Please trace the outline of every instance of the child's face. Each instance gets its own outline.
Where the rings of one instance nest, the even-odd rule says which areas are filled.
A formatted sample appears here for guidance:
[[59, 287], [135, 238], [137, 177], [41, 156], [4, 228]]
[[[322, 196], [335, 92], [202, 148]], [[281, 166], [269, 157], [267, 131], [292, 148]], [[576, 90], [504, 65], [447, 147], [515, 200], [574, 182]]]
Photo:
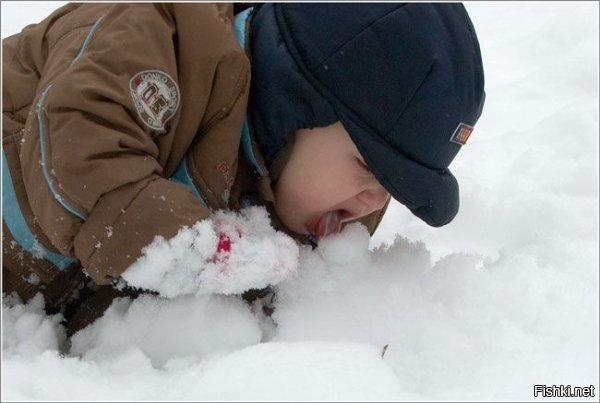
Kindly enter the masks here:
[[313, 234], [318, 240], [326, 235], [339, 232], [343, 223], [369, 214], [384, 207], [390, 196], [387, 191], [367, 168], [361, 155], [342, 124], [338, 122], [327, 127], [298, 130], [295, 134], [295, 142], [289, 159], [282, 171], [280, 178], [275, 187], [275, 209], [278, 216], [289, 229], [300, 234]]

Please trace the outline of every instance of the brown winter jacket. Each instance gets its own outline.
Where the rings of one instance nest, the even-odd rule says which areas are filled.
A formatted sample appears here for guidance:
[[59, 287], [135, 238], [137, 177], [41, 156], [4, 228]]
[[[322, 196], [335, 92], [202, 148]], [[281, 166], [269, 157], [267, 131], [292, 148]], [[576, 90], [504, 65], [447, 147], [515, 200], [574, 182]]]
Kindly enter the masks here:
[[[3, 292], [34, 290], [59, 279], [69, 291], [77, 288], [78, 279], [69, 282], [58, 274], [70, 270], [84, 271], [97, 284], [109, 284], [140, 256], [142, 248], [159, 235], [170, 239], [183, 227], [207, 217], [211, 209], [240, 209], [240, 198], [246, 194], [268, 207], [274, 202], [269, 175], [258, 150], [252, 146], [265, 175], [258, 176], [239, 149], [250, 85], [250, 62], [233, 31], [233, 8], [231, 4], [167, 4], [82, 3], [65, 5], [39, 24], [27, 27], [23, 32], [3, 40], [3, 164], [10, 176], [3, 176], [3, 187], [12, 186], [14, 199], [20, 209], [24, 226], [11, 216], [14, 210], [3, 189]], [[17, 244], [14, 232], [23, 230], [31, 232], [29, 247]], [[361, 220], [374, 232], [384, 210]], [[181, 175], [189, 174], [197, 193], [180, 181]]]

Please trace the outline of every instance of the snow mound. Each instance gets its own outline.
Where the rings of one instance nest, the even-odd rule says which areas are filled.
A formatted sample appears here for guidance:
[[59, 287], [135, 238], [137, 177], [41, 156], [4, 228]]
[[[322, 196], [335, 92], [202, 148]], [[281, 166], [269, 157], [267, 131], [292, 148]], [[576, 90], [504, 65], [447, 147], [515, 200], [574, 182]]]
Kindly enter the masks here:
[[33, 357], [47, 350], [59, 350], [65, 341], [66, 335], [64, 328], [58, 324], [62, 321], [62, 315], [47, 316], [44, 310], [44, 297], [39, 293], [26, 304], [22, 304], [20, 299], [16, 295], [3, 297], [2, 312], [2, 349], [4, 358], [16, 356]]
[[170, 362], [182, 359], [197, 361], [216, 355], [237, 350], [260, 342], [262, 335], [258, 322], [245, 303], [238, 298], [219, 296], [186, 296], [173, 299], [165, 299], [150, 295], [144, 295], [132, 301], [128, 298], [121, 298], [115, 301], [99, 320], [72, 336], [71, 354], [81, 356], [85, 359], [100, 362], [113, 360], [125, 351], [137, 348], [148, 358], [153, 366], [157, 368], [168, 366]]
[[303, 401], [320, 401], [361, 400], [382, 401], [396, 398], [399, 392], [397, 377], [381, 357], [378, 349], [371, 345], [355, 343], [300, 342], [294, 343], [280, 343], [272, 342], [250, 347], [227, 356], [209, 366], [200, 382], [188, 391], [184, 399], [196, 399], [200, 395], [202, 399], [213, 400], [237, 400], [284, 401], [288, 400]]
[[[560, 269], [560, 253], [550, 262], [534, 258], [531, 253], [501, 252], [498, 258], [456, 252], [433, 262], [425, 245], [399, 236], [391, 245], [368, 250], [369, 236], [364, 226], [348, 226], [341, 234], [324, 239], [317, 250], [302, 250], [299, 277], [279, 285], [274, 316], [277, 323], [277, 341], [315, 340], [366, 343], [376, 346], [389, 345], [385, 358], [398, 376], [402, 391], [429, 399], [518, 399], [530, 395], [534, 384], [570, 384], [584, 386], [594, 384], [597, 371], [597, 326], [588, 319], [597, 314], [597, 278], [592, 272], [578, 272], [577, 277]], [[477, 387], [464, 389], [477, 378]], [[591, 257], [584, 255], [580, 261], [583, 265]], [[562, 258], [570, 255], [568, 248]]]

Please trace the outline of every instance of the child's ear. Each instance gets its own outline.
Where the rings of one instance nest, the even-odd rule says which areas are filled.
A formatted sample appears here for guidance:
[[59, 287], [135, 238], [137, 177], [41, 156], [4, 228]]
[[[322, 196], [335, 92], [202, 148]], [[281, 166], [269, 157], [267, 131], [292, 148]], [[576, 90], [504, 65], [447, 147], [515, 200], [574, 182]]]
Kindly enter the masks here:
[[272, 185], [274, 185], [277, 183], [280, 176], [291, 155], [295, 141], [295, 135], [291, 135], [283, 148], [279, 152], [273, 160], [268, 168], [270, 174]]

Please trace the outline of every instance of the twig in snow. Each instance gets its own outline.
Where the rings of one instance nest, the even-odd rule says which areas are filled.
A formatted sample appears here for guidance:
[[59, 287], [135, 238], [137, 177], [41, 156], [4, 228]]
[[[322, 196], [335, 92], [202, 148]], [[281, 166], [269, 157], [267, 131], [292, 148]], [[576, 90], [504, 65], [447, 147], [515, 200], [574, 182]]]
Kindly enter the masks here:
[[387, 345], [384, 345], [381, 353], [381, 358], [383, 359], [386, 352], [388, 348], [389, 344], [385, 344]]

